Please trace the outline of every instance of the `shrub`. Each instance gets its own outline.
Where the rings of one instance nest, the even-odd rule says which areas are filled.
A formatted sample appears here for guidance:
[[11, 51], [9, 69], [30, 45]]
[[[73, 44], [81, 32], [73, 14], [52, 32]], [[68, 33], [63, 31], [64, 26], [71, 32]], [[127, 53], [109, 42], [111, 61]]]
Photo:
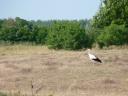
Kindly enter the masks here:
[[102, 49], [103, 46], [118, 45], [128, 44], [128, 29], [124, 26], [126, 25], [121, 25], [111, 24], [110, 26], [106, 27], [102, 30], [102, 33], [98, 36], [97, 41], [97, 42]]
[[86, 33], [85, 34], [85, 29], [80, 27], [80, 23], [79, 23], [76, 21], [71, 21], [73, 22], [65, 21], [61, 22], [57, 21], [59, 22], [54, 22], [54, 23], [51, 28], [48, 34], [47, 40], [47, 44], [49, 48], [60, 49], [72, 49], [74, 50], [84, 48], [89, 46], [89, 39]]
[[45, 44], [47, 38], [48, 32], [48, 28], [47, 27], [43, 27], [38, 29], [40, 30], [37, 32], [36, 39], [36, 43], [39, 44]]

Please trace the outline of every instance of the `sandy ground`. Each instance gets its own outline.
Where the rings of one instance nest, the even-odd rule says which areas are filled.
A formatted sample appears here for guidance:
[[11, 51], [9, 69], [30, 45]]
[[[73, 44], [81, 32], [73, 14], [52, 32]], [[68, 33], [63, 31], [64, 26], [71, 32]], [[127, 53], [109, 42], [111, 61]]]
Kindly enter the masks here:
[[[28, 46], [18, 45], [16, 46], [0, 46], [0, 90], [4, 92], [14, 93], [18, 92], [20, 94], [24, 95], [26, 94], [28, 96], [32, 94], [42, 96], [128, 96], [128, 49], [116, 49], [102, 50], [94, 49], [93, 51], [96, 55], [100, 57], [103, 62], [102, 64], [92, 64], [86, 54], [86, 50], [82, 51], [69, 51], [59, 50], [61, 51], [50, 50], [44, 47], [40, 46]], [[33, 84], [33, 89], [32, 87]]]

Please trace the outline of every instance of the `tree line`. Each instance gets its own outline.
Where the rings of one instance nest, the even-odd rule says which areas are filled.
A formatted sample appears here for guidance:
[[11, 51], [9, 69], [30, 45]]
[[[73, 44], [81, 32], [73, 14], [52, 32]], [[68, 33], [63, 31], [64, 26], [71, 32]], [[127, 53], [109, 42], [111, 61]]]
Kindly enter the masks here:
[[85, 25], [86, 27], [89, 21], [87, 20], [58, 20], [40, 21], [42, 20], [34, 21], [29, 21], [22, 19], [18, 17], [17, 17], [14, 19], [11, 18], [0, 20], [0, 41], [11, 42], [11, 43], [24, 42], [31, 42], [37, 44], [47, 45], [49, 48], [60, 49], [79, 49], [87, 47], [91, 45], [91, 41], [89, 41], [89, 37], [87, 33], [86, 35], [85, 29]]
[[49, 48], [60, 49], [68, 49], [73, 50], [91, 47], [95, 44], [98, 44], [101, 48], [105, 46], [117, 45], [121, 45], [128, 44], [128, 0], [102, 0], [99, 10], [93, 18], [94, 19], [88, 20], [53, 20], [43, 21], [39, 20], [35, 21], [34, 20], [28, 21], [19, 17], [17, 17], [14, 19], [10, 18], [6, 19], [0, 19], [0, 41], [15, 43], [20, 42], [31, 42], [37, 44], [47, 45]]

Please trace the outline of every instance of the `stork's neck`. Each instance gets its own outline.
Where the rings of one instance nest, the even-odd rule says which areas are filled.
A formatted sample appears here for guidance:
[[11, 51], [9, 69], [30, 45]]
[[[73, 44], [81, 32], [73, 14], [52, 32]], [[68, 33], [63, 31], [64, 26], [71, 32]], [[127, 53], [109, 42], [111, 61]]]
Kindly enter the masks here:
[[88, 54], [91, 54], [90, 49], [88, 49]]

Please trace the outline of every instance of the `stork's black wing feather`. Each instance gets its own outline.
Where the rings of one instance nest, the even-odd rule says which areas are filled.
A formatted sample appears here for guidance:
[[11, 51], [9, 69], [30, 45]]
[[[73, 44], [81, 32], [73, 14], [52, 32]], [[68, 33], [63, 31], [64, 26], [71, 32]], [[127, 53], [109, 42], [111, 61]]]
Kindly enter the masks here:
[[102, 63], [102, 61], [98, 58], [94, 58], [96, 59], [92, 59], [92, 60]]

